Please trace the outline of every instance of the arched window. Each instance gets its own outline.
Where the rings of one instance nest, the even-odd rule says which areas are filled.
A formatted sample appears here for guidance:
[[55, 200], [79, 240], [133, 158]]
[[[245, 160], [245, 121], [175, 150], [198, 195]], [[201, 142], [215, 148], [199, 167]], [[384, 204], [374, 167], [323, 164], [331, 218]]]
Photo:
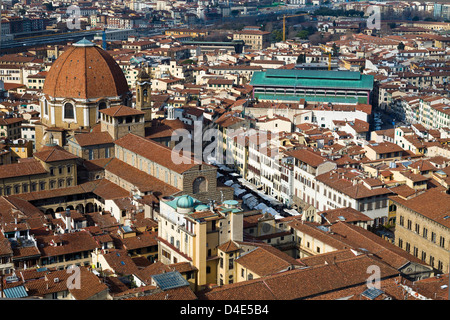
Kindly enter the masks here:
[[143, 89], [143, 95], [145, 98], [148, 94], [148, 90], [147, 89]]
[[207, 180], [203, 177], [199, 177], [195, 179], [193, 183], [193, 192], [194, 194], [202, 192], [207, 192]]
[[74, 106], [70, 103], [66, 103], [64, 106], [64, 118], [67, 119], [74, 119], [74, 114], [75, 114], [74, 110]]

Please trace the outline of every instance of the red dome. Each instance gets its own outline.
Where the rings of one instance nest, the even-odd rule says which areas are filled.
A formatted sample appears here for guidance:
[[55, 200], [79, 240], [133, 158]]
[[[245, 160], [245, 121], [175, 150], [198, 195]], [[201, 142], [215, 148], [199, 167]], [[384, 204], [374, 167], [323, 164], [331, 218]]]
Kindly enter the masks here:
[[81, 40], [66, 51], [54, 62], [46, 78], [44, 85], [43, 92], [53, 98], [71, 98], [92, 99], [106, 97], [117, 97], [129, 92], [127, 81], [120, 67], [112, 57], [101, 48], [86, 40]]

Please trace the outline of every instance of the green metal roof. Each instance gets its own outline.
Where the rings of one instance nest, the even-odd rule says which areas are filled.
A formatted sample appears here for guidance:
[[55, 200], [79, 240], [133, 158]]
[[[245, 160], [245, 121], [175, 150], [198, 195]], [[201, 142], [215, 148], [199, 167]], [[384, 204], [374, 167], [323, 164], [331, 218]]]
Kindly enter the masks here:
[[361, 78], [361, 74], [359, 72], [347, 71], [337, 71], [315, 70], [307, 70], [285, 69], [268, 69], [266, 72], [266, 77], [273, 77], [280, 78], [278, 77], [289, 78], [308, 78], [327, 79], [331, 79], [338, 80], [336, 79], [349, 80], [358, 80]]
[[267, 71], [254, 72], [251, 80], [250, 85], [255, 86], [293, 87], [302, 88], [318, 88], [355, 89], [373, 89], [373, 85], [374, 77], [371, 75], [365, 75], [358, 72], [344, 71], [330, 71], [308, 70], [271, 69], [266, 70]]
[[308, 96], [299, 96], [276, 94], [271, 95], [265, 94], [255, 93], [255, 97], [256, 97], [260, 100], [267, 100], [274, 101], [278, 100], [283, 101], [299, 101], [304, 98], [308, 102], [321, 102], [344, 103], [350, 103], [367, 102], [367, 97], [362, 97], [359, 99], [356, 97], [345, 97], [323, 96], [316, 96], [312, 95]]

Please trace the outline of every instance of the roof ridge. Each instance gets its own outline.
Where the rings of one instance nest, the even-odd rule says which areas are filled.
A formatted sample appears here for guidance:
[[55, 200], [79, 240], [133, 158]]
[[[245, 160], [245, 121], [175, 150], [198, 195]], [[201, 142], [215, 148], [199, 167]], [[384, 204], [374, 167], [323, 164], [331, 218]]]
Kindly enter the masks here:
[[55, 152], [56, 148], [53, 148], [45, 159], [44, 162], [47, 162], [52, 154]]
[[[343, 225], [350, 230], [359, 234], [363, 235], [365, 239], [369, 241], [373, 244], [378, 245], [376, 246], [381, 247], [381, 249], [375, 252], [372, 252], [372, 254], [374, 254], [387, 250], [391, 253], [401, 257], [404, 257], [398, 253], [396, 252], [398, 251], [393, 251], [389, 248], [385, 247], [381, 245], [376, 241], [371, 238], [367, 237], [353, 228], [351, 225], [344, 222], [338, 222], [339, 225]], [[405, 253], [407, 253], [406, 250]], [[365, 230], [364, 228], [363, 230]]]

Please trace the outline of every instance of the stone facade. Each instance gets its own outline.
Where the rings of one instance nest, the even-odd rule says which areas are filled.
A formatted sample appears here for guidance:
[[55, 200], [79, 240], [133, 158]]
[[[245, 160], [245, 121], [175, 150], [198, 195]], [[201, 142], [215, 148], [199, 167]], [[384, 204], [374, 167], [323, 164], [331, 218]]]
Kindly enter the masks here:
[[450, 229], [406, 207], [396, 203], [397, 207], [396, 216], [397, 222], [395, 232], [395, 244], [399, 247], [420, 259], [434, 268], [445, 273], [449, 270], [449, 251]]

